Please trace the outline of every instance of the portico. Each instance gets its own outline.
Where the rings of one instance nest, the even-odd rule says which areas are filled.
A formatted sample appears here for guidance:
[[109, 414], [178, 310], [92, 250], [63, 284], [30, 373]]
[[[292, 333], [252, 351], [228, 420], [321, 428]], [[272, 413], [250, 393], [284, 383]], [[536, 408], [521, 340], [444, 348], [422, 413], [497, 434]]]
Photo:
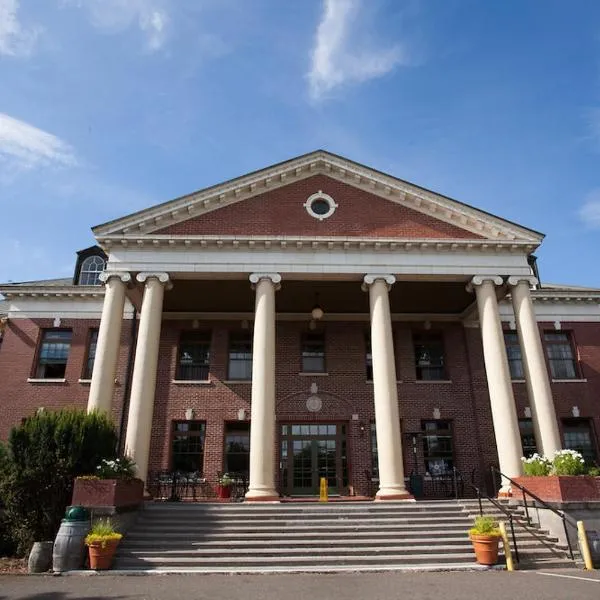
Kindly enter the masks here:
[[[94, 370], [87, 409], [110, 411], [114, 377], [115, 340], [119, 338], [125, 293], [140, 314], [124, 450], [137, 462], [139, 476], [146, 479], [153, 441], [153, 428], [161, 347], [161, 326], [188, 320], [199, 331], [215, 322], [242, 323], [252, 336], [252, 376], [247, 404], [250, 424], [248, 501], [276, 501], [280, 498], [282, 450], [279, 424], [299, 418], [318, 423], [344, 423], [355, 447], [365, 446], [365, 430], [372, 421], [377, 450], [378, 500], [412, 500], [406, 485], [406, 453], [401, 422], [409, 419], [411, 402], [405, 390], [411, 376], [405, 358], [397, 359], [397, 328], [408, 323], [427, 332], [441, 324], [455, 327], [457, 332], [479, 328], [489, 401], [501, 472], [510, 477], [521, 474], [521, 438], [497, 299], [511, 293], [538, 447], [549, 453], [561, 446], [553, 401], [529, 288], [536, 283], [527, 257], [542, 242], [540, 234], [328, 154], [319, 152], [96, 228], [95, 235], [110, 257], [104, 277], [106, 292], [97, 349], [99, 360]], [[368, 339], [372, 376], [363, 394], [371, 396], [370, 405], [352, 403], [352, 384], [341, 394], [318, 373], [296, 373], [294, 382], [287, 364], [279, 363], [279, 328], [282, 323], [298, 323], [299, 330], [362, 323]], [[267, 222], [264, 235], [254, 233], [243, 206], [266, 207], [266, 221], [282, 207], [274, 200], [262, 199], [288, 191], [285, 202], [296, 194], [304, 198], [299, 214], [308, 219], [303, 235], [290, 221], [281, 221], [276, 233]], [[342, 416], [344, 401], [349, 407], [342, 419], [315, 420], [319, 415], [291, 411], [285, 403], [311, 386], [326, 394]], [[370, 197], [373, 209], [388, 206], [403, 212], [386, 216], [375, 232], [349, 232], [353, 222], [364, 224], [371, 218], [356, 211]], [[317, 324], [310, 317], [311, 307], [317, 299], [326, 314]], [[411, 222], [412, 230], [392, 231], [385, 223], [395, 224]], [[239, 218], [232, 226], [228, 218], [239, 204]], [[450, 396], [452, 380], [437, 384]], [[469, 417], [476, 428], [477, 412], [473, 407]], [[438, 401], [437, 414], [447, 409]]]

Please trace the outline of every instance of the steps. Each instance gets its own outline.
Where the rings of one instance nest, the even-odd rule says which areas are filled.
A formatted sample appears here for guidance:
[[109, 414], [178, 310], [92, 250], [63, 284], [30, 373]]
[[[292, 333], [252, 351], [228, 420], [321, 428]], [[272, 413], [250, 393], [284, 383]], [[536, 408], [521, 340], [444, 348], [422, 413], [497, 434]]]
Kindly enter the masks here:
[[[559, 545], [557, 538], [550, 535], [548, 531], [540, 529], [537, 525], [528, 523], [521, 507], [513, 507], [503, 502], [503, 506], [512, 513], [519, 558], [518, 570], [558, 568], [573, 568], [578, 566], [579, 555], [574, 548], [575, 561], [569, 557], [568, 547]], [[507, 515], [490, 502], [482, 499], [484, 514], [493, 516], [499, 520], [505, 521], [512, 552], [515, 560], [515, 551]], [[479, 513], [479, 505], [478, 500], [459, 500], [459, 503], [473, 520]], [[503, 551], [501, 546], [501, 556]]]
[[[136, 523], [120, 544], [114, 566], [118, 570], [219, 572], [312, 571], [416, 569], [439, 570], [477, 568], [467, 531], [472, 522], [471, 507], [451, 502], [390, 503], [282, 504], [255, 505], [251, 504], [184, 504], [148, 503]], [[548, 556], [547, 549], [524, 530], [517, 531], [519, 550], [531, 560], [543, 559]]]

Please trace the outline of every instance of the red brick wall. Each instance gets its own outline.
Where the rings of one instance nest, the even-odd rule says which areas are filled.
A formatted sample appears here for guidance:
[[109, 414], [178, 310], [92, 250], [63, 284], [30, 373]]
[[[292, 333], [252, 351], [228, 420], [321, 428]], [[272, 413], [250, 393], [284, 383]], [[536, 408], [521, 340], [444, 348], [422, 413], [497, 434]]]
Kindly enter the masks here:
[[[335, 180], [323, 175], [316, 175], [243, 201], [162, 229], [156, 233], [176, 235], [281, 235], [390, 237], [413, 238], [460, 238], [476, 239], [480, 236]], [[319, 190], [330, 195], [339, 206], [331, 217], [320, 221], [309, 215], [303, 205], [308, 197]]]
[[[351, 482], [359, 494], [367, 491], [366, 471], [371, 471], [370, 424], [374, 417], [372, 384], [366, 381], [364, 353], [368, 323], [327, 323], [326, 328], [326, 354], [328, 377], [300, 376], [300, 339], [306, 323], [280, 321], [277, 325], [277, 421], [312, 422], [333, 421], [346, 423]], [[474, 472], [478, 484], [486, 483], [489, 464], [497, 464], [497, 458], [479, 329], [463, 328], [459, 323], [433, 324], [431, 330], [443, 333], [449, 382], [427, 383], [416, 382], [411, 332], [420, 330], [421, 324], [395, 323], [394, 328], [401, 423], [404, 432], [420, 431], [422, 420], [432, 419], [434, 409], [439, 407], [442, 419], [453, 421], [456, 467], [468, 478]], [[185, 409], [194, 408], [195, 418], [207, 422], [204, 469], [207, 477], [212, 480], [223, 467], [224, 425], [226, 421], [236, 422], [240, 407], [250, 413], [250, 383], [227, 383], [228, 331], [241, 329], [240, 322], [205, 322], [200, 328], [212, 330], [210, 385], [174, 385], [178, 341], [181, 330], [193, 328], [191, 321], [163, 321], [150, 457], [150, 469], [169, 469], [172, 419], [185, 419]], [[63, 319], [62, 327], [73, 327], [73, 341], [64, 384], [32, 384], [26, 382], [31, 373], [40, 327], [52, 327], [51, 320], [10, 320], [0, 351], [0, 438], [5, 440], [11, 427], [41, 406], [51, 409], [67, 406], [85, 407], [90, 387], [77, 383], [83, 368], [89, 329], [99, 322]], [[588, 382], [556, 383], [552, 386], [559, 417], [571, 417], [571, 406], [578, 405], [582, 417], [592, 419], [596, 432], [600, 433], [600, 324], [563, 323], [563, 330], [572, 330], [578, 345], [583, 373]], [[113, 415], [117, 424], [120, 417], [131, 322], [124, 321]], [[318, 413], [308, 413], [305, 403], [313, 382], [317, 383], [324, 408]], [[514, 383], [518, 414], [523, 417], [525, 406], [529, 405], [524, 384]], [[414, 468], [414, 459], [408, 438], [403, 436], [406, 474]], [[417, 456], [418, 472], [423, 473], [422, 446], [419, 442]], [[359, 414], [359, 421], [352, 421], [352, 414]]]
[[[66, 383], [30, 383], [26, 380], [35, 373], [36, 352], [40, 341], [41, 329], [53, 327], [53, 319], [10, 319], [0, 349], [0, 440], [6, 440], [11, 428], [19, 423], [23, 417], [33, 414], [40, 407], [52, 410], [69, 407], [86, 408], [90, 385], [78, 382], [84, 371], [90, 328], [99, 328], [99, 320], [62, 319], [61, 328], [72, 329], [72, 341], [65, 375]], [[132, 321], [127, 320], [123, 322], [117, 377], [119, 383], [116, 387], [113, 405], [113, 417], [118, 426], [122, 401], [128, 350]]]

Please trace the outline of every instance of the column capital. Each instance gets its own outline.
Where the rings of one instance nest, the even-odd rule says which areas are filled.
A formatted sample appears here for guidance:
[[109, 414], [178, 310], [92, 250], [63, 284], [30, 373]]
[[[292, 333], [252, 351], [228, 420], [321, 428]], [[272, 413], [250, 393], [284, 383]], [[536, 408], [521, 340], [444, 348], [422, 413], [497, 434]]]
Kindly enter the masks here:
[[118, 278], [122, 283], [126, 284], [130, 283], [132, 279], [131, 274], [127, 272], [105, 271], [99, 274], [99, 279], [101, 282], [106, 284], [111, 278]]
[[526, 282], [530, 287], [533, 286], [538, 285], [539, 282], [537, 278], [531, 275], [522, 275], [518, 276], [510, 276], [507, 281], [509, 286], [513, 287], [517, 285], [522, 282]]
[[141, 283], [146, 283], [150, 279], [156, 279], [160, 283], [164, 285], [167, 290], [172, 289], [172, 283], [169, 274], [165, 272], [141, 272], [136, 275], [136, 280]]
[[503, 284], [504, 280], [498, 275], [475, 275], [467, 285], [465, 289], [469, 292], [473, 292], [475, 287], [481, 286], [484, 282], [488, 281], [492, 282], [495, 286], [499, 286]]
[[276, 289], [279, 289], [282, 278], [279, 273], [251, 273], [249, 276], [249, 280], [253, 286], [259, 283], [260, 280], [265, 279], [269, 279], [276, 287]]
[[387, 274], [366, 274], [363, 279], [362, 287], [363, 291], [367, 291], [370, 286], [376, 282], [374, 281], [380, 280], [384, 281], [387, 285], [388, 291], [396, 281], [395, 275]]

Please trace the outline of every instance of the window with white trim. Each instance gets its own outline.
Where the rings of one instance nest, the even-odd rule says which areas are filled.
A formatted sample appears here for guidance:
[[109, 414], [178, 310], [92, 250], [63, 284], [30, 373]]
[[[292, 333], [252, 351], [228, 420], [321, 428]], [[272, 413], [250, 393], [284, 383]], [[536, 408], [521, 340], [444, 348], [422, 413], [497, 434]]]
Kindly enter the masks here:
[[100, 256], [95, 255], [88, 257], [82, 262], [79, 275], [79, 285], [90, 286], [96, 286], [101, 284], [99, 276], [105, 269], [105, 260]]

